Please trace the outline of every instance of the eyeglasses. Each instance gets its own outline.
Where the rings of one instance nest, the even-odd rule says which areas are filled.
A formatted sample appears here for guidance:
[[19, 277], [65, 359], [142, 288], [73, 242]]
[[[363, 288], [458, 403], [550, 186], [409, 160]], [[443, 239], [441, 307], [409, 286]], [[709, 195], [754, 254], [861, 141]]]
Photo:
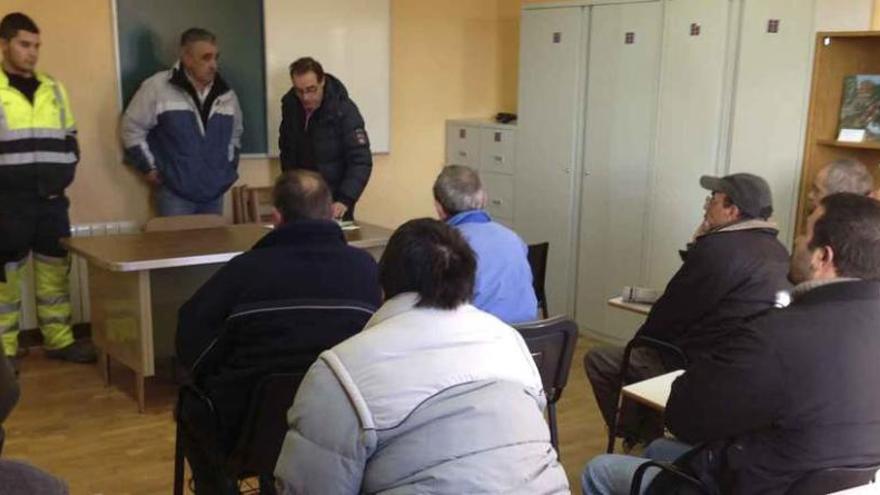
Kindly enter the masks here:
[[299, 96], [310, 95], [318, 93], [320, 87], [316, 85], [313, 85], [302, 89], [294, 87], [295, 93]]

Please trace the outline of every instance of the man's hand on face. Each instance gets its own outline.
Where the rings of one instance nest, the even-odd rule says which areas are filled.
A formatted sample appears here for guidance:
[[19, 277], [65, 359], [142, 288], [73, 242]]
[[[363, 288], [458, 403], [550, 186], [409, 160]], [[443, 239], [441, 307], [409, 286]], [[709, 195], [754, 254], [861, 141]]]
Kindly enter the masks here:
[[342, 203], [338, 202], [334, 202], [332, 205], [332, 211], [334, 219], [341, 219], [347, 211], [347, 206]]
[[707, 233], [711, 229], [707, 220], [703, 220], [698, 227], [693, 236], [692, 241], [693, 242], [699, 237]]
[[150, 185], [154, 187], [159, 187], [162, 183], [161, 177], [156, 169], [153, 169], [143, 175], [144, 180]]

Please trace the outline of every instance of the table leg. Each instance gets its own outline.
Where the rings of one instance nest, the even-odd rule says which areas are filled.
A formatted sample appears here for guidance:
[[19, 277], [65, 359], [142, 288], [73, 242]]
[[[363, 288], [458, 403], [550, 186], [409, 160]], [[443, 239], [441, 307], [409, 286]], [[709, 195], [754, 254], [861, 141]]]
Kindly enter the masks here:
[[110, 375], [110, 367], [111, 363], [109, 354], [101, 349], [98, 358], [98, 363], [105, 387], [109, 387], [111, 378]]
[[143, 374], [135, 371], [135, 393], [138, 405], [138, 409], [139, 413], [144, 413], [145, 409], [145, 378]]

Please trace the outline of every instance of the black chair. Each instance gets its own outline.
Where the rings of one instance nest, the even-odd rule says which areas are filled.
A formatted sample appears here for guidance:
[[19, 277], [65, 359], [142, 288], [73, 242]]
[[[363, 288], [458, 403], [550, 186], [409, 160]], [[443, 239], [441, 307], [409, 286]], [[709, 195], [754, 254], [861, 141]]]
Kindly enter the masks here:
[[621, 393], [622, 389], [626, 384], [626, 374], [630, 366], [630, 357], [634, 349], [642, 347], [652, 348], [671, 359], [663, 360], [674, 369], [678, 368], [683, 369], [687, 367], [688, 363], [687, 357], [683, 350], [676, 346], [654, 338], [637, 335], [626, 345], [618, 377], [617, 398], [615, 409], [612, 415], [612, 420], [608, 430], [608, 440], [606, 452], [610, 454], [614, 451], [615, 440], [618, 436], [619, 418], [621, 402]]
[[[786, 495], [823, 495], [873, 483], [880, 465], [873, 465], [860, 467], [840, 467], [817, 470], [806, 474], [799, 479], [786, 491]], [[687, 483], [703, 493], [710, 493], [706, 486], [699, 480], [670, 463], [653, 461], [649, 461], [636, 468], [630, 490], [630, 495], [639, 495], [643, 478], [647, 469], [651, 467], [656, 467]]]
[[559, 453], [557, 421], [556, 416], [556, 404], [561, 397], [564, 388], [566, 384], [577, 340], [578, 330], [576, 323], [562, 315], [553, 318], [514, 325], [525, 341], [530, 351], [539, 371], [547, 400], [547, 411], [552, 445]]
[[528, 259], [531, 269], [533, 277], [533, 286], [539, 306], [542, 312], [542, 318], [547, 319], [549, 316], [545, 291], [546, 270], [549, 246], [548, 242], [528, 245]]
[[[245, 421], [234, 448], [227, 459], [227, 471], [232, 478], [241, 479], [255, 476], [259, 478], [260, 494], [275, 494], [273, 471], [288, 428], [286, 416], [303, 377], [304, 373], [281, 373], [267, 375], [258, 383], [248, 409]], [[182, 495], [184, 480], [184, 456], [181, 439], [181, 429], [178, 423], [174, 470], [174, 495]]]

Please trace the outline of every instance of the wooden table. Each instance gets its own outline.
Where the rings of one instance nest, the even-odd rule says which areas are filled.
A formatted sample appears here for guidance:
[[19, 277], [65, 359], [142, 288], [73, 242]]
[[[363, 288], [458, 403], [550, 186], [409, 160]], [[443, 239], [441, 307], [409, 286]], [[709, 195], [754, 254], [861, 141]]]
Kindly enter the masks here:
[[652, 306], [648, 304], [629, 302], [625, 302], [622, 297], [618, 296], [608, 300], [608, 306], [614, 307], [635, 313], [642, 315], [648, 315]]
[[[109, 367], [111, 358], [133, 370], [135, 374], [135, 392], [140, 412], [144, 410], [144, 379], [156, 373], [156, 357], [173, 357], [178, 308], [226, 262], [249, 249], [271, 229], [261, 225], [245, 224], [206, 229], [70, 238], [62, 241], [69, 250], [87, 260], [92, 336], [99, 353], [99, 363], [106, 384], [110, 383]], [[378, 259], [392, 232], [388, 229], [361, 223], [359, 229], [344, 231], [350, 245], [365, 249]]]
[[653, 409], [663, 412], [670, 396], [672, 384], [677, 377], [684, 373], [684, 370], [677, 370], [652, 378], [627, 385], [622, 388], [622, 392], [623, 396], [643, 404]]

